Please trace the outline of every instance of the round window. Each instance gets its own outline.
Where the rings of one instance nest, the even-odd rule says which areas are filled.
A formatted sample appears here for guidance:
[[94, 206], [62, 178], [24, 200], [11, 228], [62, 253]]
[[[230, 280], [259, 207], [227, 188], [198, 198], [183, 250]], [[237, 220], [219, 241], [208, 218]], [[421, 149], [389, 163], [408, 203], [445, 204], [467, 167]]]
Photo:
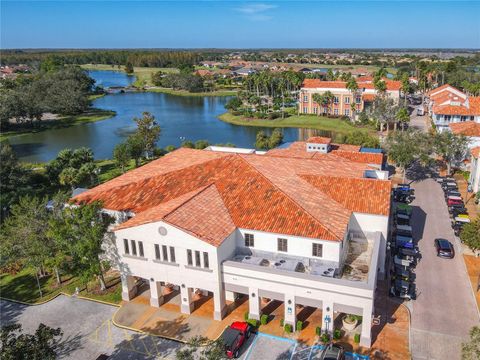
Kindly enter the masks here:
[[158, 228], [158, 230], [159, 234], [163, 236], [167, 235], [167, 229], [164, 227], [162, 226]]

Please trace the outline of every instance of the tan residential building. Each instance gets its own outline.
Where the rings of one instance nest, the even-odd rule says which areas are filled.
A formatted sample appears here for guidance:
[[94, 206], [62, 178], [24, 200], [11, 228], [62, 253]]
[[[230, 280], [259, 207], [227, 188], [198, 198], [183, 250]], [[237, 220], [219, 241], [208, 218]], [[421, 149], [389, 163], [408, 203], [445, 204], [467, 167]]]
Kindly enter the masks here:
[[[361, 82], [357, 80], [358, 90], [353, 94], [347, 87], [347, 82], [341, 81], [324, 81], [317, 79], [305, 79], [300, 90], [299, 107], [299, 113], [306, 114], [327, 114], [339, 116], [351, 116], [352, 108], [353, 103], [355, 106], [355, 112], [360, 112], [364, 110], [366, 104], [373, 102], [377, 93], [373, 83], [373, 79], [369, 77], [364, 77]], [[399, 103], [400, 95], [401, 82], [385, 79], [387, 89], [386, 94]], [[334, 100], [330, 106], [323, 106], [316, 103], [313, 99], [313, 94], [322, 94], [329, 91], [334, 95]]]

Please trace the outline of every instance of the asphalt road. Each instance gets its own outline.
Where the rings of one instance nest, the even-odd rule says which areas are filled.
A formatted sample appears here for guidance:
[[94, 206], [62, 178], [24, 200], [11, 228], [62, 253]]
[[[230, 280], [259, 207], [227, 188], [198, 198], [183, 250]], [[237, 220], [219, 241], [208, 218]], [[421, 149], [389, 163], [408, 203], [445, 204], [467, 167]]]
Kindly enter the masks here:
[[[476, 304], [466, 272], [460, 246], [452, 231], [448, 212], [440, 185], [432, 179], [427, 179], [413, 184], [416, 198], [412, 205], [414, 206], [412, 224], [415, 239], [419, 239], [418, 244], [421, 255], [421, 259], [416, 268], [416, 284], [418, 297], [415, 301], [411, 301], [409, 305], [412, 311], [411, 324], [411, 335], [412, 355], [414, 360], [421, 359], [439, 360], [444, 359], [460, 359], [461, 343], [467, 339], [470, 328], [480, 323]], [[434, 242], [434, 238], [445, 238], [455, 245], [456, 255], [454, 259], [444, 259], [437, 257]]]

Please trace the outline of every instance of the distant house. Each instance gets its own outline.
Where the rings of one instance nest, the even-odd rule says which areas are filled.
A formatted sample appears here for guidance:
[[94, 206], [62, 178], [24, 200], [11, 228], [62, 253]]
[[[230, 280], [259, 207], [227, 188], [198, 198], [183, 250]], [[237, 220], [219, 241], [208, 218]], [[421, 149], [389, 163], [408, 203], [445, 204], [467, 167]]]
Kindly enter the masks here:
[[252, 68], [243, 67], [243, 68], [238, 69], [233, 71], [235, 75], [242, 76], [247, 76], [249, 75], [257, 72], [258, 71]]
[[[428, 111], [436, 127], [439, 132], [451, 130], [457, 133], [461, 133], [468, 131], [469, 136], [476, 136], [479, 130], [474, 130], [480, 128], [480, 97], [473, 97], [469, 96], [460, 90], [448, 84], [444, 85], [432, 90], [428, 94]], [[467, 123], [463, 125], [451, 127], [454, 123]]]
[[209, 68], [213, 68], [222, 66], [223, 64], [222, 62], [212, 61], [205, 61], [200, 64], [204, 67]]
[[[351, 92], [347, 87], [347, 83], [343, 81], [324, 81], [317, 79], [305, 79], [300, 91], [299, 106], [299, 112], [305, 114], [317, 114], [321, 113], [339, 116], [351, 116], [352, 104], [355, 104], [356, 113], [363, 111], [366, 104], [374, 101], [377, 91], [374, 86], [373, 81], [357, 81], [358, 87], [357, 93], [353, 96]], [[386, 94], [398, 103], [400, 98], [400, 94], [401, 82], [392, 80], [384, 79], [387, 89]], [[322, 94], [329, 91], [334, 95], [333, 103], [329, 106], [325, 106], [316, 103], [313, 99], [313, 94]]]

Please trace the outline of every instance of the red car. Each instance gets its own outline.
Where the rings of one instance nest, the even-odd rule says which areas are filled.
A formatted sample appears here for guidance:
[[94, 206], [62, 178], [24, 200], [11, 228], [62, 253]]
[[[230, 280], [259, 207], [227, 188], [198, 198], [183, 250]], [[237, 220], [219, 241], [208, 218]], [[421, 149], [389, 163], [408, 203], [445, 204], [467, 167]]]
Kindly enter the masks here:
[[449, 207], [453, 205], [463, 205], [463, 200], [459, 197], [449, 197], [447, 201], [447, 204]]
[[226, 328], [222, 336], [226, 354], [228, 358], [237, 358], [239, 355], [239, 351], [242, 346], [247, 340], [250, 336], [253, 331], [253, 327], [245, 322], [234, 322], [227, 328]]

